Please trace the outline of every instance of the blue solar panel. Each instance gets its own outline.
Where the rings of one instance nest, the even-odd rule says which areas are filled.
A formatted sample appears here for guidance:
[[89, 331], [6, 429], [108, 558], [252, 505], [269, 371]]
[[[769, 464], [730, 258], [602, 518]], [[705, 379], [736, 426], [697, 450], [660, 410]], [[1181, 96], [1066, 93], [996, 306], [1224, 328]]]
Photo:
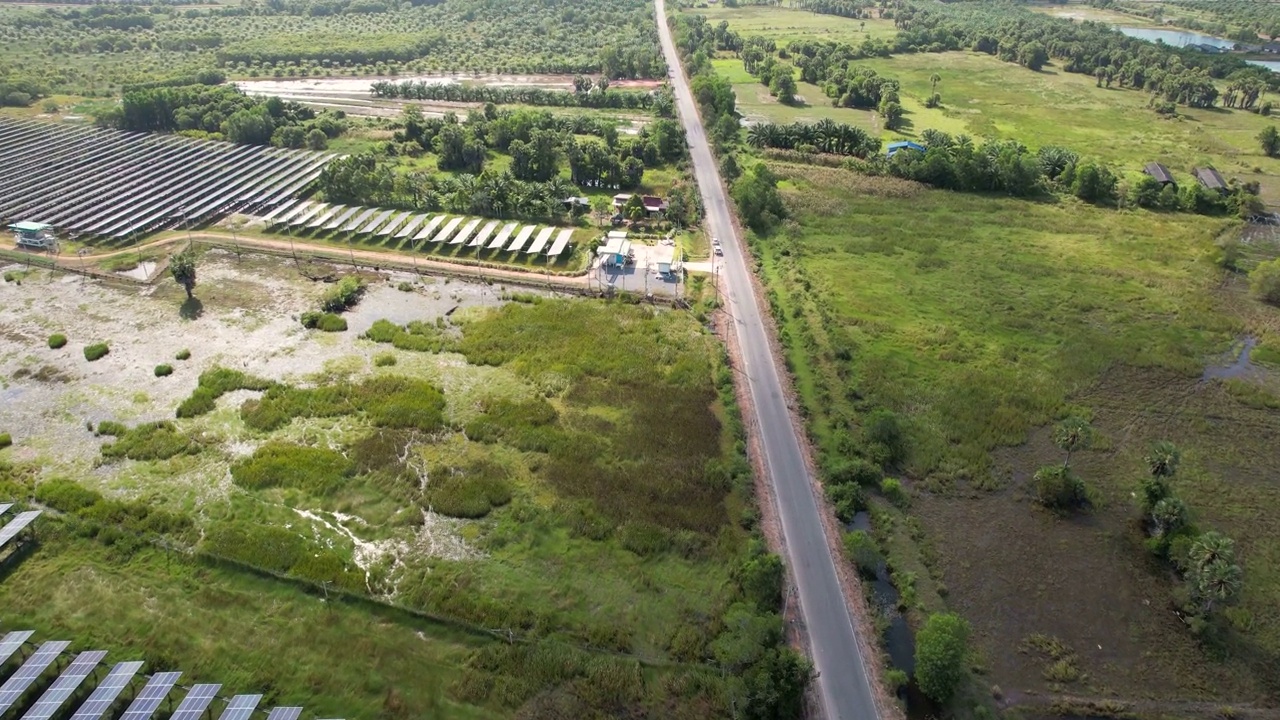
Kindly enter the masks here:
[[220, 720], [249, 720], [263, 695], [237, 695], [232, 698], [220, 717]]
[[270, 711], [266, 720], [297, 720], [300, 716], [303, 708], [299, 707], [277, 707]]
[[221, 686], [220, 684], [198, 684], [193, 686], [169, 720], [199, 720], [207, 708], [215, 698]]
[[35, 681], [57, 658], [71, 644], [66, 641], [50, 641], [44, 643], [0, 688], [0, 716], [12, 707]]
[[165, 698], [181, 676], [182, 672], [163, 672], [152, 676], [146, 685], [130, 705], [120, 720], [148, 720], [155, 712], [163, 702]]
[[70, 720], [100, 720], [107, 712], [143, 665], [141, 661], [120, 662], [112, 668], [107, 675], [97, 686], [89, 697], [72, 716]]
[[55, 681], [49, 687], [23, 717], [23, 720], [49, 720], [94, 670], [106, 655], [106, 651], [87, 651], [79, 654]]
[[0, 641], [0, 666], [8, 661], [13, 655], [32, 635], [33, 631], [28, 630], [26, 631], [15, 631], [7, 633]]

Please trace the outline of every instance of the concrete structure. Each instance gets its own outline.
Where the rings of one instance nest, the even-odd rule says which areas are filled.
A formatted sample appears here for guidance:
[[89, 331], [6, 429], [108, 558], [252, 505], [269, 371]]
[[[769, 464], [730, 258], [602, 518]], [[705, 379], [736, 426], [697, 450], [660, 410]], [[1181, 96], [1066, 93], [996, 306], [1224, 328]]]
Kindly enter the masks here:
[[53, 226], [48, 224], [28, 221], [23, 221], [9, 225], [9, 229], [15, 232], [15, 240], [18, 246], [24, 248], [46, 250], [56, 246], [57, 240], [53, 232]]

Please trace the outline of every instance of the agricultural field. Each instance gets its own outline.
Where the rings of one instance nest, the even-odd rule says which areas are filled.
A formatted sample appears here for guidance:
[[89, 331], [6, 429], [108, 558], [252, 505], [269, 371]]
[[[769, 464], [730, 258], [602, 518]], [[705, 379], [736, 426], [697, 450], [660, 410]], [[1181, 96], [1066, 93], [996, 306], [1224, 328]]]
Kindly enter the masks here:
[[753, 682], [802, 682], [803, 666], [781, 649], [780, 566], [760, 549], [748, 467], [721, 349], [692, 313], [622, 303], [560, 298], [491, 284], [348, 272], [336, 266], [207, 249], [199, 259], [194, 301], [167, 277], [153, 285], [103, 283], [9, 264], [0, 291], [0, 424], [14, 444], [0, 451], [0, 489], [50, 508], [39, 546], [6, 573], [0, 589], [7, 620], [173, 666], [287, 703], [301, 699], [320, 716], [385, 717], [495, 718], [628, 712], [653, 717], [730, 717], [732, 705], [795, 701], [753, 689]]
[[[877, 409], [895, 412], [905, 432], [897, 474], [910, 496], [873, 505], [873, 527], [917, 628], [926, 613], [953, 608], [972, 623], [977, 684], [996, 685], [1015, 702], [1026, 693], [1060, 692], [1082, 697], [1164, 701], [1160, 711], [1195, 713], [1192, 700], [1229, 704], [1277, 696], [1274, 669], [1280, 650], [1277, 562], [1280, 558], [1280, 527], [1256, 511], [1278, 501], [1269, 452], [1278, 439], [1280, 313], [1249, 297], [1244, 277], [1224, 272], [1213, 263], [1219, 237], [1234, 230], [1230, 221], [951, 193], [892, 179], [863, 177], [843, 170], [774, 163], [791, 219], [778, 235], [754, 242], [784, 339], [812, 432], [828, 460], [847, 451], [849, 427], [857, 428]], [[1171, 440], [1183, 450], [1176, 488], [1199, 523], [1233, 537], [1245, 567], [1243, 591], [1219, 640], [1198, 642], [1169, 608], [1176, 581], [1145, 550], [1134, 495], [1152, 441]], [[1033, 502], [1031, 472], [1062, 459], [1046, 426], [1069, 413], [1089, 417], [1099, 436], [1092, 449], [1074, 462], [1091, 491], [1091, 511], [1059, 517]], [[1254, 238], [1256, 260], [1280, 254], [1274, 238]]]
[[821, 14], [786, 6], [752, 5], [728, 7], [718, 4], [705, 7], [687, 7], [686, 11], [704, 15], [712, 25], [727, 22], [732, 30], [745, 36], [765, 36], [784, 46], [793, 40], [816, 39], [858, 44], [868, 39], [892, 39], [896, 34], [892, 20], [879, 18], [857, 19]]

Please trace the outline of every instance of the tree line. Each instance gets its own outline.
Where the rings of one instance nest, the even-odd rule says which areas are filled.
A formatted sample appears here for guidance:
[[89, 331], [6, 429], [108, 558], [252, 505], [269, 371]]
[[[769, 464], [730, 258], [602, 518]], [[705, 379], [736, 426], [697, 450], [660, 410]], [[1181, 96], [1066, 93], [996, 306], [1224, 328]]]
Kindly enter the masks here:
[[704, 16], [680, 13], [674, 17], [673, 37], [686, 71], [690, 77], [690, 89], [700, 108], [704, 124], [712, 141], [720, 148], [737, 142], [740, 126], [736, 111], [736, 98], [731, 83], [714, 70], [711, 59], [719, 51], [740, 51], [743, 46], [742, 37], [728, 29], [727, 21], [712, 27]]
[[671, 114], [672, 102], [669, 92], [627, 91], [610, 88], [608, 79], [603, 77], [590, 86], [585, 84], [593, 81], [580, 77], [582, 84], [574, 92], [533, 87], [509, 87], [478, 85], [466, 85], [448, 82], [406, 81], [401, 82], [379, 81], [372, 83], [370, 91], [374, 97], [419, 100], [505, 104], [517, 104], [552, 107], [575, 107], [629, 109], [649, 109], [660, 106]]
[[757, 124], [748, 129], [747, 144], [757, 148], [772, 148], [867, 158], [877, 153], [881, 146], [881, 140], [859, 127], [824, 119], [816, 123], [803, 123], [799, 122], [783, 125], [771, 123]]
[[147, 132], [181, 132], [187, 135], [244, 144], [267, 145], [296, 148], [324, 149], [329, 139], [339, 136], [345, 129], [345, 119], [327, 110], [318, 114], [305, 106], [274, 97], [264, 98], [249, 96], [232, 87], [196, 85], [142, 89], [125, 92], [120, 105], [97, 116], [98, 125], [124, 130]]

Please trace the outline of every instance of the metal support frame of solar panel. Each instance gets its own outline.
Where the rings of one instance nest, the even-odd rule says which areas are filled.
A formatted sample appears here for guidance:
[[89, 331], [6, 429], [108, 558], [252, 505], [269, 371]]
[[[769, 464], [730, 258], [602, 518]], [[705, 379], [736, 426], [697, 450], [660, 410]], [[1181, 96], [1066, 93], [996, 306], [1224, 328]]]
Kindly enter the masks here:
[[219, 718], [219, 720], [249, 720], [260, 701], [263, 695], [237, 695], [232, 697], [227, 706]]
[[0, 515], [5, 514], [8, 510], [14, 506], [14, 503], [0, 503]]
[[395, 239], [402, 239], [410, 237], [430, 216], [425, 215], [416, 215], [395, 234]]
[[381, 227], [375, 234], [381, 237], [387, 237], [392, 235], [407, 219], [411, 217], [412, 213], [408, 212], [403, 212]]
[[545, 248], [555, 230], [555, 227], [547, 227], [541, 230], [525, 252], [528, 254], [538, 254]]
[[518, 223], [506, 223], [496, 237], [490, 242], [486, 249], [493, 250], [501, 248], [507, 241], [519, 225]]
[[518, 252], [523, 248], [537, 226], [535, 225], [527, 225], [521, 229], [512, 241], [505, 249], [509, 252]]
[[432, 218], [413, 238], [413, 242], [424, 240], [432, 234], [446, 220], [447, 216], [443, 214], [439, 214]]
[[176, 671], [158, 673], [152, 676], [143, 688], [130, 704], [119, 720], [149, 720], [165, 699], [183, 673]]
[[124, 237], [139, 231], [151, 229], [152, 225], [158, 221], [182, 218], [182, 209], [188, 197], [198, 194], [211, 182], [225, 183], [237, 180], [247, 173], [255, 172], [267, 159], [250, 147], [250, 152], [231, 162], [221, 161], [215, 166], [188, 173], [173, 183], [150, 194], [147, 202], [116, 214], [112, 217], [85, 227], [82, 232], [94, 234]]
[[8, 633], [2, 638], [0, 638], [0, 665], [4, 664], [19, 650], [34, 633], [31, 629], [21, 631], [12, 631]]
[[20, 211], [56, 224], [69, 220], [76, 221], [78, 217], [96, 211], [99, 206], [120, 196], [134, 197], [143, 189], [158, 180], [157, 176], [129, 172], [128, 169], [139, 165], [164, 165], [170, 169], [162, 176], [178, 174], [189, 161], [199, 157], [207, 143], [187, 146], [170, 143], [139, 145], [142, 154], [127, 154], [106, 167], [91, 173], [80, 171], [71, 179], [39, 190], [35, 199], [30, 199]]
[[387, 220], [395, 211], [393, 210], [388, 210], [383, 212], [369, 222], [357, 233], [363, 235], [371, 234]]
[[129, 661], [116, 664], [88, 697], [68, 720], [100, 720], [109, 710], [126, 687], [131, 683], [133, 678], [144, 665], [143, 661]]
[[475, 248], [483, 247], [486, 242], [500, 224], [500, 222], [495, 220], [487, 223], [475, 236], [468, 244], [468, 247]]
[[271, 164], [258, 173], [244, 175], [234, 184], [222, 187], [219, 195], [215, 195], [212, 199], [196, 205], [192, 217], [196, 219], [203, 219], [210, 215], [233, 209], [249, 201], [265, 178], [269, 179], [281, 173], [308, 163], [310, 159], [298, 151], [289, 151], [288, 154], [274, 156]]
[[180, 163], [167, 156], [164, 169], [156, 173], [145, 172], [134, 173], [128, 181], [104, 191], [98, 201], [89, 203], [92, 207], [82, 210], [78, 207], [74, 214], [57, 221], [61, 227], [87, 234], [93, 234], [145, 211], [157, 198], [185, 186], [184, 181], [193, 176], [220, 172], [227, 166], [242, 162], [251, 155], [249, 149], [224, 150], [213, 143], [203, 142], [191, 154], [181, 153], [177, 157], [185, 158]]
[[349, 208], [322, 227], [321, 230], [325, 232], [330, 232], [335, 230], [347, 222], [357, 213], [364, 209], [359, 206]]
[[0, 717], [9, 710], [69, 645], [69, 641], [47, 641], [38, 648], [0, 688]]
[[276, 707], [269, 712], [266, 720], [298, 720], [302, 712], [303, 708], [299, 707]]
[[466, 242], [479, 226], [481, 219], [477, 218], [466, 223], [449, 242], [450, 245], [460, 245]]
[[431, 243], [441, 243], [446, 241], [461, 224], [465, 218], [461, 217], [456, 217], [448, 221], [440, 231], [429, 239]]
[[[138, 231], [145, 231], [183, 216], [178, 211], [182, 206], [175, 207], [174, 195], [188, 196], [205, 194], [211, 191], [221, 193], [214, 202], [227, 203], [227, 189], [240, 189], [258, 173], [266, 170], [282, 160], [273, 156], [260, 152], [243, 163], [213, 176], [206, 174], [188, 180], [180, 187], [167, 192], [148, 209], [146, 214], [130, 223], [126, 222], [101, 232], [122, 238]], [[191, 222], [202, 219], [212, 205], [207, 202], [197, 207], [195, 215], [185, 213]]]
[[72, 162], [67, 163], [62, 173], [32, 175], [20, 191], [15, 187], [5, 194], [15, 199], [4, 204], [4, 208], [12, 208], [22, 202], [32, 207], [41, 202], [53, 207], [67, 199], [65, 193], [83, 188], [123, 182], [132, 179], [132, 175], [117, 176], [112, 171], [162, 160], [171, 157], [182, 150], [184, 144], [158, 140], [149, 142], [130, 141], [108, 156], [95, 156], [87, 165], [83, 155]]
[[352, 220], [341, 228], [340, 232], [345, 233], [353, 232], [364, 223], [370, 217], [377, 211], [377, 208], [367, 208]]
[[86, 157], [98, 158], [117, 149], [128, 147], [137, 143], [135, 138], [110, 135], [99, 135], [91, 133], [82, 136], [71, 136], [60, 138], [58, 142], [32, 147], [34, 143], [15, 147], [4, 151], [13, 154], [9, 161], [0, 165], [0, 177], [5, 177], [0, 183], [0, 191], [8, 192], [18, 188], [56, 176], [61, 169], [83, 163]]
[[107, 651], [81, 651], [22, 717], [22, 720], [50, 720], [53, 716], [92, 672], [106, 655]]
[[547, 253], [547, 257], [556, 257], [563, 253], [569, 242], [573, 233], [573, 228], [566, 228], [560, 232]]
[[4, 548], [13, 539], [43, 512], [38, 510], [33, 510], [20, 513], [0, 530], [0, 549]]
[[206, 710], [213, 701], [221, 687], [221, 684], [197, 684], [192, 687], [168, 720], [200, 720]]

